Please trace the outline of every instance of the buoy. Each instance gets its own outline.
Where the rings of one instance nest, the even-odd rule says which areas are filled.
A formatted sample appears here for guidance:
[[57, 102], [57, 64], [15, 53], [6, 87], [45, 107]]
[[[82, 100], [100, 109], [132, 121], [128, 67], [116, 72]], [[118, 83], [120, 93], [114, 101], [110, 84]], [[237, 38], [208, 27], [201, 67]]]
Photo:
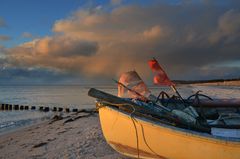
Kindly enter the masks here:
[[37, 107], [33, 106], [32, 105], [31, 110], [35, 110], [36, 108]]
[[50, 111], [49, 110], [49, 107], [45, 107], [43, 111], [46, 112]]
[[29, 109], [29, 106], [25, 106], [24, 109], [27, 110]]
[[63, 110], [63, 108], [59, 107], [58, 110], [60, 112], [64, 111]]
[[54, 106], [52, 111], [57, 111], [57, 108], [55, 107]]
[[67, 112], [70, 112], [70, 109], [69, 108], [65, 108], [66, 113]]
[[14, 105], [14, 110], [19, 110], [19, 105]]
[[22, 104], [20, 107], [20, 110], [23, 110], [24, 108], [24, 106]]
[[78, 109], [75, 108], [71, 110], [74, 112], [78, 112]]
[[40, 106], [39, 109], [41, 111], [43, 111], [43, 106]]

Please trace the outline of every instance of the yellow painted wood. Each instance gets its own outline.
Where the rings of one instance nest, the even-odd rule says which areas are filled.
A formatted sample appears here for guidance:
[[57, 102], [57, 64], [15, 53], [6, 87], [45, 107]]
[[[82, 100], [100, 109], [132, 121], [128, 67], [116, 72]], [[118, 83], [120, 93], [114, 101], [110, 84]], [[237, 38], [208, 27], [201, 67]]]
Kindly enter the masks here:
[[[134, 157], [138, 157], [138, 153], [140, 158], [158, 158], [181, 159], [240, 159], [240, 142], [223, 140], [224, 139], [216, 139], [209, 135], [204, 135], [200, 133], [193, 134], [193, 133], [181, 131], [181, 129], [176, 129], [176, 128], [155, 123], [148, 120], [144, 120], [134, 117], [132, 120], [131, 116], [121, 112], [117, 110], [106, 106], [99, 109], [100, 120], [103, 133], [108, 143], [117, 151], [123, 154]], [[135, 130], [134, 124], [135, 122], [136, 128]], [[138, 144], [136, 143], [138, 138]]]

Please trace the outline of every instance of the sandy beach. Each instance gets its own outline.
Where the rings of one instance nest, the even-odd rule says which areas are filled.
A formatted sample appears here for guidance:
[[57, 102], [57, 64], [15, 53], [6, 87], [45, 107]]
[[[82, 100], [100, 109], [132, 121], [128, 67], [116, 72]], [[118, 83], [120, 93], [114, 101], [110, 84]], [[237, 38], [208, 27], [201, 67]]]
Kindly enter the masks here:
[[93, 158], [116, 159], [114, 158], [122, 159], [126, 158], [115, 151], [107, 144], [102, 134], [99, 120], [97, 112], [91, 115], [86, 113], [70, 114], [61, 114], [62, 118], [57, 115], [54, 119], [20, 129], [10, 133], [5, 134], [0, 136], [0, 158], [3, 159], [7, 158], [10, 159], [14, 159], [19, 158], [23, 159], [32, 158], [52, 158], [67, 158], [71, 159], [80, 158], [86, 158], [90, 159]]
[[[113, 150], [106, 142], [102, 133], [98, 113], [93, 113], [94, 107], [93, 109], [89, 108], [90, 111], [84, 111], [76, 113], [74, 112], [69, 113], [63, 112], [62, 113], [58, 112], [52, 115], [51, 119], [45, 121], [34, 125], [23, 128], [19, 128], [12, 132], [0, 135], [0, 159], [38, 159], [53, 158], [86, 159], [98, 158], [109, 159], [126, 159], [126, 157]], [[224, 98], [228, 99], [235, 98], [239, 98], [239, 87], [229, 87], [197, 86], [180, 87], [180, 93], [186, 96], [199, 90], [201, 90], [209, 96], [215, 98]], [[86, 103], [93, 103], [84, 96], [81, 101], [86, 98], [86, 102], [85, 100], [82, 105]], [[114, 94], [114, 90], [107, 90], [105, 91]], [[155, 89], [153, 93], [157, 94], [158, 89]]]

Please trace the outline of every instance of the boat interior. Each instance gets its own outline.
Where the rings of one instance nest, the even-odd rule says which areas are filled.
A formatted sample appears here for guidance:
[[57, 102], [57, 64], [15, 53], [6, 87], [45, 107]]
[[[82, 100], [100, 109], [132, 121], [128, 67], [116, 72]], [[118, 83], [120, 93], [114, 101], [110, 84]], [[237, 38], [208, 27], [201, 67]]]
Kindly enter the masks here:
[[[144, 122], [149, 122], [155, 125], [160, 126], [179, 131], [185, 133], [189, 133], [194, 135], [198, 135], [202, 136], [209, 137], [221, 140], [230, 141], [240, 142], [240, 113], [239, 108], [233, 107], [216, 107], [212, 108], [204, 107], [194, 107], [196, 111], [199, 116], [198, 118], [204, 118], [199, 120], [201, 120], [203, 125], [210, 129], [210, 132], [200, 131], [187, 126], [165, 118], [166, 117], [160, 117], [153, 114], [135, 110], [134, 107], [128, 107], [129, 105], [124, 106], [124, 105], [119, 106], [118, 104], [110, 103], [105, 101], [97, 100], [97, 108], [105, 106], [115, 111], [118, 111], [123, 114]], [[179, 107], [184, 104], [179, 101], [177, 103], [176, 101], [172, 102], [169, 101], [168, 103], [161, 103], [165, 106], [170, 108]], [[127, 99], [128, 100], [136, 101], [135, 99], [131, 99]], [[138, 103], [139, 105], [139, 100]]]

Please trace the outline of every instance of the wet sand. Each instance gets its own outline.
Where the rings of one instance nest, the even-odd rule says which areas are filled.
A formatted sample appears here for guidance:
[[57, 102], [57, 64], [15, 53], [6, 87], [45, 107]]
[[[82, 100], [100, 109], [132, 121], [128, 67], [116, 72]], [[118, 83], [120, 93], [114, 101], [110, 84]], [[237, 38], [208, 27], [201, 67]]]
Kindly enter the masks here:
[[116, 159], [125, 159], [127, 158], [119, 154], [110, 147], [106, 142], [104, 138], [102, 133], [98, 116], [96, 113], [90, 116], [83, 113], [77, 114], [67, 114], [63, 115], [63, 119], [57, 117], [60, 117], [55, 115], [55, 120], [48, 121], [21, 129], [19, 129], [13, 132], [6, 134], [0, 136], [0, 158], [4, 158], [13, 159], [20, 158], [24, 159], [29, 158], [66, 158], [73, 159], [78, 158], [89, 159], [93, 158]]

